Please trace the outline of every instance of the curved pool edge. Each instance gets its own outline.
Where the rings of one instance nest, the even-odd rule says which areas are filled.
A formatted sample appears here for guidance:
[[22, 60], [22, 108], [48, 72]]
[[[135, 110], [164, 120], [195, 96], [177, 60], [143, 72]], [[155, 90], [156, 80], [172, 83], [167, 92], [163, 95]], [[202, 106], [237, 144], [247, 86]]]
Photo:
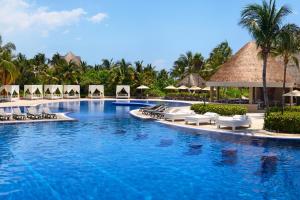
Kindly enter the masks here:
[[21, 107], [38, 106], [43, 104], [54, 103], [76, 102], [88, 101], [90, 102], [95, 101], [153, 101], [166, 102], [170, 102], [185, 103], [190, 105], [198, 103], [204, 103], [200, 101], [189, 101], [175, 100], [155, 99], [134, 99], [136, 98], [128, 99], [123, 99], [109, 98], [95, 99], [85, 98], [81, 98], [79, 99], [62, 99], [50, 100], [46, 99], [36, 100], [19, 100], [12, 102], [4, 102], [0, 103], [0, 107], [2, 108], [11, 107], [15, 107], [19, 106]]
[[35, 123], [42, 123], [59, 122], [75, 122], [79, 120], [72, 118], [67, 115], [69, 113], [63, 112], [65, 113], [54, 113], [59, 117], [56, 119], [40, 119], [34, 120], [30, 119], [22, 120], [16, 120], [4, 121], [0, 121], [0, 125], [5, 125], [18, 124]]
[[[211, 133], [224, 134], [232, 135], [235, 136], [239, 136], [255, 138], [262, 139], [270, 139], [285, 140], [289, 140], [300, 141], [300, 135], [290, 134], [284, 134], [286, 135], [274, 133], [263, 130], [247, 130], [247, 132], [243, 131], [231, 131], [222, 129], [212, 128], [207, 128], [199, 126], [182, 124], [177, 122], [173, 122], [162, 120], [156, 120], [158, 123], [169, 126], [174, 127], [182, 128], [197, 131], [203, 131]], [[145, 120], [153, 120], [152, 118], [147, 116], [143, 116], [138, 113], [138, 109], [134, 110], [132, 110], [128, 113], [132, 116], [138, 119]], [[201, 134], [200, 132], [196, 134]]]

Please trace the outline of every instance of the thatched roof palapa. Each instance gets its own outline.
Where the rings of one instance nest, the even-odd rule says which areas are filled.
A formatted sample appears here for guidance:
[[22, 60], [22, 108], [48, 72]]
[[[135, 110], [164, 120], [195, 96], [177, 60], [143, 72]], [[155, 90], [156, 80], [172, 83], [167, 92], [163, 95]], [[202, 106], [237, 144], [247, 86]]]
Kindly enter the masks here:
[[[257, 47], [256, 42], [249, 42], [243, 47], [227, 62], [220, 66], [219, 70], [213, 75], [207, 84], [209, 86], [232, 87], [263, 87], [262, 76], [262, 72], [263, 60], [259, 56], [260, 51]], [[270, 57], [268, 60], [267, 73], [267, 87], [282, 87], [284, 70], [282, 64], [274, 58]], [[293, 87], [295, 81], [293, 77], [288, 72], [286, 78], [286, 83], [287, 87]]]
[[196, 73], [191, 73], [193, 74], [190, 74], [183, 78], [178, 84], [179, 85], [184, 85], [189, 87], [196, 86], [201, 87], [205, 86], [205, 81], [200, 75]]
[[78, 65], [82, 64], [81, 63], [81, 58], [80, 56], [76, 56], [74, 53], [71, 52], [67, 53], [64, 57], [63, 55], [63, 59], [65, 59], [68, 63], [73, 62]]

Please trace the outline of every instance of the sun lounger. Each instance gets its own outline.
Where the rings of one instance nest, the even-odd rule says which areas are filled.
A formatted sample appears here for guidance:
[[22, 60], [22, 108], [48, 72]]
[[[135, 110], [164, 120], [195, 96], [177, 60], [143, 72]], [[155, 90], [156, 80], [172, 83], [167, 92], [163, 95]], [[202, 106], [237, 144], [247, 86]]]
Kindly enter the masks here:
[[163, 106], [161, 105], [157, 105], [153, 106], [149, 106], [140, 108], [139, 111], [143, 113], [141, 114], [144, 114], [148, 111], [155, 110]]
[[15, 107], [17, 108], [12, 108], [13, 118], [17, 120], [25, 120], [26, 118], [27, 117], [25, 113], [22, 113], [19, 107]]
[[166, 112], [164, 111], [168, 109], [168, 107], [166, 106], [162, 106], [158, 108], [153, 110], [148, 110], [146, 113], [146, 115], [150, 115], [151, 117], [155, 117], [159, 114], [157, 113]]
[[232, 117], [219, 117], [216, 122], [217, 127], [220, 128], [222, 127], [220, 126], [228, 127], [232, 127], [233, 132], [235, 129], [236, 131], [236, 127], [240, 127], [245, 126], [251, 127], [251, 123], [252, 124], [250, 117], [249, 119], [249, 116], [243, 115], [236, 115]]
[[198, 127], [200, 124], [201, 123], [209, 123], [211, 124], [212, 122], [216, 122], [216, 121], [219, 116], [218, 114], [210, 112], [208, 112], [202, 115], [197, 115], [199, 114], [195, 115], [189, 116], [185, 118], [185, 123], [187, 124], [191, 123], [195, 123]]
[[54, 113], [52, 113], [52, 111], [47, 107], [43, 107], [42, 113], [44, 118], [52, 119], [56, 119], [57, 117], [58, 116]]
[[0, 108], [0, 120], [10, 120], [11, 116], [11, 114], [5, 112], [3, 108]]
[[164, 118], [165, 120], [169, 120], [173, 122], [176, 120], [185, 120], [185, 118], [190, 116], [195, 115], [195, 112], [190, 110], [184, 109], [179, 109], [174, 112], [166, 113], [164, 114]]
[[168, 108], [166, 107], [164, 110], [152, 112], [151, 115], [151, 117], [159, 119], [163, 119], [166, 113], [173, 113], [178, 111], [181, 109], [175, 108], [174, 107]]
[[37, 109], [34, 107], [28, 107], [27, 110], [27, 117], [31, 119], [42, 119], [43, 117], [42, 113], [38, 113]]

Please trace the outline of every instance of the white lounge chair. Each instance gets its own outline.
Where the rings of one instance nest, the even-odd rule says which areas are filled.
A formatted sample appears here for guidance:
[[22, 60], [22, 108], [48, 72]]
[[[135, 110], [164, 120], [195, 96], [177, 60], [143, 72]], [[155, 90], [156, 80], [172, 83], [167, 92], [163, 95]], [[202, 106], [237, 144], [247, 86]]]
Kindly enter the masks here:
[[250, 117], [245, 115], [236, 115], [232, 117], [219, 117], [216, 122], [216, 124], [218, 128], [221, 128], [221, 126], [228, 127], [232, 127], [233, 132], [235, 129], [236, 131], [236, 127], [248, 126], [250, 128], [252, 123]]
[[9, 120], [11, 118], [12, 114], [10, 113], [6, 113], [4, 110], [4, 108], [0, 108], [0, 120]]
[[27, 110], [27, 117], [31, 119], [42, 119], [43, 117], [42, 113], [38, 112], [36, 108], [34, 107], [28, 107]]
[[22, 113], [20, 108], [18, 107], [14, 107], [16, 108], [12, 108], [13, 118], [17, 120], [25, 120], [27, 117], [28, 116], [24, 113]]
[[57, 115], [51, 111], [48, 107], [43, 107], [42, 112], [44, 118], [53, 119], [57, 119]]
[[212, 122], [216, 122], [217, 118], [218, 120], [219, 115], [216, 113], [210, 112], [208, 112], [202, 115], [197, 115], [199, 114], [195, 115], [189, 116], [185, 118], [185, 123], [187, 124], [191, 123], [195, 123], [198, 127], [200, 124], [201, 123], [209, 123], [211, 124]]
[[184, 109], [179, 109], [177, 110], [172, 111], [174, 112], [169, 112], [164, 114], [164, 118], [165, 120], [169, 120], [173, 122], [176, 120], [185, 120], [186, 117], [190, 116], [195, 115], [195, 112], [190, 110]]

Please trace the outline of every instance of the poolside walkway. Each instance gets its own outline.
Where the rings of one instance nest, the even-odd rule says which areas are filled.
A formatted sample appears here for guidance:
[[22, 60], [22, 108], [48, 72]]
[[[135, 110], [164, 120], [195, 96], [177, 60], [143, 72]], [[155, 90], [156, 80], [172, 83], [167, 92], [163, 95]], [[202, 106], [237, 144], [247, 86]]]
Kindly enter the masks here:
[[33, 123], [50, 122], [63, 122], [78, 121], [75, 119], [71, 118], [66, 115], [66, 113], [54, 113], [57, 115], [57, 119], [38, 119], [34, 120], [30, 119], [22, 120], [14, 120], [4, 121], [0, 121], [0, 125], [9, 124], [16, 124]]
[[[300, 134], [292, 134], [276, 133], [263, 130], [264, 118], [264, 114], [262, 113], [248, 113], [250, 114], [246, 114], [252, 119], [252, 124], [251, 128], [240, 128], [235, 131], [232, 131], [231, 128], [223, 128], [219, 129], [213, 124], [204, 124], [199, 126], [193, 125], [186, 125], [184, 121], [178, 121], [174, 122], [163, 120], [156, 120], [159, 123], [165, 124], [166, 125], [178, 127], [191, 129], [195, 130], [199, 130], [199, 134], [201, 134], [201, 131], [207, 131], [212, 133], [214, 132], [227, 134], [244, 136], [258, 138], [264, 138], [281, 139], [296, 140], [300, 140]], [[139, 110], [133, 110], [129, 113], [133, 116], [140, 119], [147, 120], [154, 120], [150, 117], [142, 114]]]

